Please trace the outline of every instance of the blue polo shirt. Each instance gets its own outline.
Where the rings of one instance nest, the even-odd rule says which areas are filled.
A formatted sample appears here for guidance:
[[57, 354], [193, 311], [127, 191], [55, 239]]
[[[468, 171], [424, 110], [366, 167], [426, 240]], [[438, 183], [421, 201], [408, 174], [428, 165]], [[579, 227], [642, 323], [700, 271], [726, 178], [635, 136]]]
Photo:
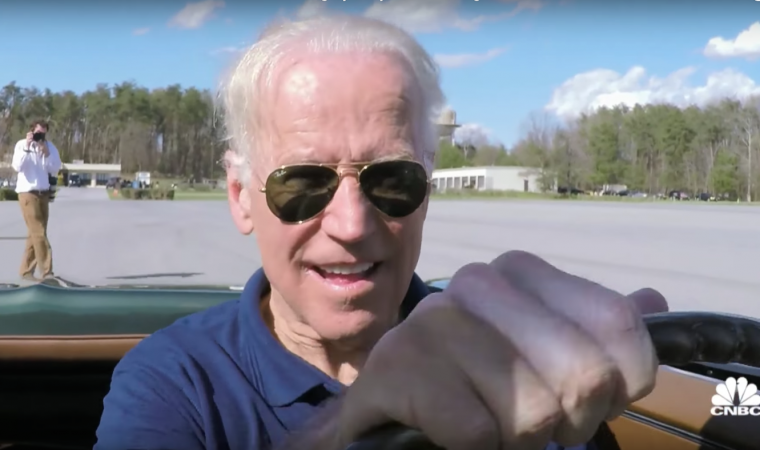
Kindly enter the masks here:
[[[97, 433], [96, 450], [253, 450], [276, 449], [289, 432], [298, 431], [326, 400], [346, 389], [343, 385], [288, 351], [273, 337], [261, 317], [258, 306], [263, 293], [270, 288], [262, 270], [258, 270], [248, 281], [239, 299], [227, 302], [181, 319], [146, 338], [125, 355], [114, 370], [110, 391], [104, 400], [104, 411]], [[430, 292], [415, 274], [401, 308], [403, 318]], [[595, 445], [573, 447], [573, 450], [597, 450]], [[546, 450], [561, 450], [560, 446], [552, 445]]]

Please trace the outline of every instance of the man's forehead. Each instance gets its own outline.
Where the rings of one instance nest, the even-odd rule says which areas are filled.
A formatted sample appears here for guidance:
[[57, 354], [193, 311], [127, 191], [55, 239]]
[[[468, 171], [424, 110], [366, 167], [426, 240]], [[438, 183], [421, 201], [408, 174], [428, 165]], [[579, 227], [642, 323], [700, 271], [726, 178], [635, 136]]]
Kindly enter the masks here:
[[353, 56], [349, 54], [291, 60], [273, 75], [269, 99], [272, 103], [272, 114], [265, 119], [272, 144], [266, 157], [275, 166], [298, 163], [323, 163], [368, 162], [386, 158], [409, 158], [414, 156], [411, 118], [415, 109], [414, 101], [418, 98], [405, 67], [396, 59], [381, 54]]
[[336, 94], [345, 93], [353, 88], [364, 89], [369, 94], [376, 93], [380, 95], [409, 98], [414, 96], [415, 84], [410, 76], [410, 67], [398, 57], [382, 53], [373, 53], [347, 52], [332, 54], [295, 54], [284, 60], [274, 69], [268, 87], [275, 101], [284, 97], [290, 97], [301, 100], [307, 100], [320, 93], [331, 91]]
[[311, 67], [302, 65], [294, 67], [289, 71], [283, 75], [281, 88], [284, 94], [289, 96], [310, 97], [315, 93], [318, 87], [318, 80], [317, 75]]

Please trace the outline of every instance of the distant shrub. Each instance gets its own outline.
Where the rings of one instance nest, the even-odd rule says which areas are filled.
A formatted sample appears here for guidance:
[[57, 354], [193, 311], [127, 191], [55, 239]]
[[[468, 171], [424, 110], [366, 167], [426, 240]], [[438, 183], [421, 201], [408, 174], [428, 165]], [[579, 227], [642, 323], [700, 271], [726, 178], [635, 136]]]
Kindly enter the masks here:
[[174, 200], [174, 190], [163, 188], [141, 189], [125, 188], [118, 191], [118, 194], [121, 198], [131, 200]]
[[9, 188], [0, 188], [0, 201], [18, 201], [18, 194], [13, 189]]

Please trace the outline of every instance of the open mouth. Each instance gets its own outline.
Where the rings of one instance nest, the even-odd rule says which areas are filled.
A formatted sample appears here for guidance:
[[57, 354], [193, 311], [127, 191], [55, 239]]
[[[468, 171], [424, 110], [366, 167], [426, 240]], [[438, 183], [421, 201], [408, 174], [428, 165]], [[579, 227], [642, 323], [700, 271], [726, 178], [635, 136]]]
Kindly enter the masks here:
[[312, 266], [311, 270], [327, 282], [335, 285], [344, 286], [363, 281], [368, 281], [377, 271], [382, 263], [359, 263], [357, 264], [321, 266]]

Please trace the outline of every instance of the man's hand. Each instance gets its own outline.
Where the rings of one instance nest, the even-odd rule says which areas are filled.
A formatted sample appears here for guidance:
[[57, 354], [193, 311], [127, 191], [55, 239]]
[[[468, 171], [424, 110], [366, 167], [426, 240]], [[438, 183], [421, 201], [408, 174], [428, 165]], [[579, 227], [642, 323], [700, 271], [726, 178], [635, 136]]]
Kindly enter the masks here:
[[507, 252], [489, 264], [471, 264], [456, 272], [447, 289], [422, 301], [405, 321], [385, 335], [376, 345], [355, 383], [348, 389], [339, 418], [341, 446], [347, 444], [373, 427], [393, 421], [421, 430], [435, 443], [449, 450], [542, 449], [551, 441], [568, 446], [589, 442], [602, 422], [620, 415], [628, 405], [649, 394], [654, 388], [658, 359], [640, 314], [667, 311], [667, 302], [656, 290], [644, 289], [625, 296], [587, 280], [563, 272], [537, 257], [523, 252]]
[[33, 141], [33, 137], [34, 133], [32, 132], [28, 132], [26, 135], [26, 149], [30, 149], [31, 144]]

